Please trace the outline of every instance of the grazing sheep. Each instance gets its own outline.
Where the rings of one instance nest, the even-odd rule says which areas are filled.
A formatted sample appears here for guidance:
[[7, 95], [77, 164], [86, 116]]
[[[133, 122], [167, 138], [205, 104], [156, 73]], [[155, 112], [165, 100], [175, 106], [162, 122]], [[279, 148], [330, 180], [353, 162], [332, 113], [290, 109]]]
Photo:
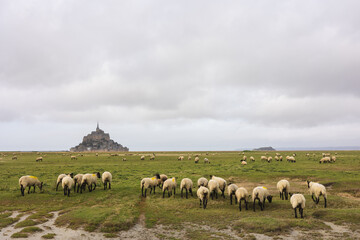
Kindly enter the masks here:
[[255, 161], [255, 159], [252, 155], [250, 158], [251, 161]]
[[36, 162], [40, 162], [41, 161], [42, 162], [43, 161], [43, 157], [37, 157], [36, 160]]
[[176, 183], [175, 177], [174, 177], [170, 179], [168, 179], [166, 180], [163, 185], [163, 199], [165, 195], [165, 192], [167, 189], [168, 193], [168, 197], [170, 197], [172, 193], [172, 190], [174, 190], [174, 199], [175, 197], [175, 193], [177, 184]]
[[244, 155], [242, 160], [245, 161], [247, 160], [247, 156]]
[[24, 192], [27, 186], [28, 188], [29, 186], [28, 193], [29, 195], [30, 191], [30, 190], [33, 185], [33, 191], [35, 194], [35, 188], [37, 185], [40, 189], [40, 191], [42, 190], [43, 182], [40, 182], [37, 177], [33, 176], [23, 176], [19, 179], [19, 183], [22, 196], [24, 196]]
[[[308, 186], [311, 196], [312, 194], [312, 199], [317, 205], [319, 202], [321, 194], [324, 198], [324, 202], [325, 202], [324, 206], [326, 209], [327, 203], [327, 194], [325, 186], [321, 184], [313, 182], [307, 181]], [[315, 199], [314, 197], [315, 195]]]
[[241, 165], [247, 165], [247, 162], [245, 161], [241, 161]]
[[277, 189], [279, 190], [280, 194], [280, 199], [284, 200], [284, 196], [286, 201], [287, 199], [288, 201], [288, 197], [290, 186], [289, 182], [287, 180], [283, 179], [284, 180], [280, 180], [277, 184]]
[[180, 161], [184, 160], [184, 156], [179, 156], [178, 159]]
[[241, 187], [237, 189], [235, 193], [235, 201], [236, 199], [239, 203], [239, 209], [241, 212], [241, 202], [243, 199], [245, 203], [245, 207], [247, 211], [248, 209], [247, 203], [248, 203], [247, 199], [249, 195], [248, 196], [248, 192], [245, 188]]
[[[155, 195], [155, 189], [158, 184], [158, 180], [160, 179], [160, 176], [157, 172], [154, 177], [150, 178], [143, 178], [141, 181], [140, 187], [141, 187], [142, 196], [146, 197], [147, 190], [149, 187], [150, 191], [150, 195], [153, 189]], [[144, 188], [145, 190], [145, 196], [144, 193]]]
[[105, 171], [102, 175], [102, 181], [104, 185], [104, 190], [106, 190], [108, 183], [109, 185], [109, 189], [111, 189], [112, 175], [111, 173], [106, 171], [106, 173]]
[[192, 191], [193, 185], [193, 184], [192, 180], [188, 178], [184, 178], [184, 180], [183, 178], [180, 185], [181, 195], [181, 199], [183, 196], [183, 189], [187, 190], [186, 191], [186, 198], [188, 198], [188, 193], [189, 191], [192, 197], [193, 195]]
[[218, 197], [218, 193], [220, 189], [219, 188], [219, 183], [216, 181], [211, 179], [208, 183], [208, 187], [209, 189], [210, 195], [213, 201], [214, 195], [216, 195], [216, 200]]
[[198, 179], [197, 184], [198, 188], [202, 187], [200, 186], [207, 187], [208, 187], [208, 180], [206, 178], [202, 177]]
[[62, 186], [64, 191], [64, 195], [69, 197], [70, 196], [70, 192], [72, 188], [74, 185], [74, 180], [69, 176], [65, 176], [62, 180]]
[[266, 161], [267, 161], [268, 158], [265, 156], [261, 156], [261, 160]]
[[279, 159], [279, 161], [282, 161], [283, 160], [283, 156], [280, 156]]
[[330, 162], [335, 162], [336, 160], [336, 156], [332, 156], [330, 160]]
[[276, 156], [273, 158], [277, 161], [279, 161], [279, 157], [277, 156]]
[[13, 160], [17, 160], [17, 156], [13, 156], [12, 159]]
[[270, 204], [272, 201], [272, 197], [267, 189], [268, 188], [262, 187], [264, 186], [260, 186], [255, 188], [254, 187], [252, 194], [253, 206], [253, 210], [255, 213], [255, 201], [258, 200], [259, 205], [261, 209], [261, 211], [263, 211], [265, 207], [265, 200], [267, 199], [269, 202]]
[[191, 156], [188, 156], [188, 160], [191, 160], [192, 159]]
[[217, 181], [219, 183], [219, 187], [222, 193], [221, 196], [223, 196], [224, 199], [225, 197], [225, 193], [224, 195], [225, 189], [227, 184], [225, 180], [222, 178], [211, 175], [210, 174], [210, 179]]
[[56, 192], [58, 189], [59, 184], [63, 183], [62, 182], [62, 179], [67, 176], [70, 176], [72, 178], [73, 177], [73, 173], [69, 173], [71, 174], [60, 174], [57, 179]]
[[272, 161], [272, 157], [270, 155], [267, 160], [268, 164], [269, 163]]
[[195, 157], [194, 162], [197, 163], [199, 162], [199, 157]]
[[151, 157], [150, 155], [150, 160], [155, 160], [155, 156], [153, 154]]
[[83, 179], [83, 174], [78, 174], [74, 176], [74, 192], [76, 188], [76, 184], [78, 185], [77, 188], [76, 192], [78, 193], [81, 185], [82, 177]]
[[[87, 184], [88, 186], [89, 192], [90, 192], [96, 189], [97, 183], [97, 179], [101, 177], [100, 173], [98, 171], [97, 173], [91, 174], [85, 174], [82, 179], [81, 184], [80, 192], [81, 194], [83, 189], [84, 191]], [[94, 188], [92, 188], [92, 185], [94, 185]]]
[[293, 153], [293, 157], [296, 157], [296, 153]]
[[230, 197], [230, 203], [232, 206], [232, 197], [234, 194], [235, 198], [235, 204], [237, 204], [237, 200], [235, 194], [235, 193], [238, 188], [239, 187], [235, 184], [230, 184], [229, 182], [228, 190], [228, 194]]
[[331, 160], [330, 157], [325, 157], [321, 158], [319, 162], [320, 164], [323, 163], [330, 163]]
[[127, 159], [125, 157], [121, 160], [123, 161], [127, 161]]
[[71, 160], [77, 160], [77, 157], [75, 156], [71, 156]]
[[207, 204], [209, 197], [210, 193], [209, 195], [209, 189], [203, 186], [199, 186], [201, 187], [197, 190], [197, 195], [200, 201], [200, 207], [201, 209], [201, 204], [203, 204], [203, 209], [206, 209]]
[[282, 155], [280, 153], [276, 153], [276, 156], [280, 157], [278, 156]]
[[167, 175], [163, 174], [160, 174], [160, 178], [158, 180], [158, 185], [161, 190], [164, 183], [168, 178]]
[[211, 162], [207, 159], [209, 158], [204, 158], [204, 163], [209, 163]]
[[98, 157], [98, 153], [96, 153], [95, 156]]
[[305, 207], [305, 201], [306, 203], [305, 197], [301, 194], [293, 194], [290, 199], [290, 202], [295, 212], [295, 218], [297, 218], [297, 212], [296, 208], [299, 208], [299, 212], [301, 216], [302, 219], [303, 217], [303, 210]]
[[145, 156], [143, 154], [140, 159], [141, 160], [145, 160]]
[[288, 162], [296, 162], [295, 158], [292, 156], [287, 156], [286, 158]]

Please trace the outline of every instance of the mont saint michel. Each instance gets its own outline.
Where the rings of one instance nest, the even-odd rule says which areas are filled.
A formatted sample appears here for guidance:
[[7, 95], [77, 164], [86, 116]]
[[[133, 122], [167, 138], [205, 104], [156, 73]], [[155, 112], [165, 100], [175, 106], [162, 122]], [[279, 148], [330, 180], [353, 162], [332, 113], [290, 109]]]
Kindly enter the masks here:
[[126, 147], [125, 147], [111, 139], [109, 134], [104, 132], [103, 130], [99, 128], [99, 124], [97, 124], [97, 126], [96, 130], [91, 132], [91, 133], [86, 136], [83, 137], [83, 142], [78, 145], [74, 147], [73, 147], [69, 150], [73, 152], [94, 151], [128, 151], [130, 150]]

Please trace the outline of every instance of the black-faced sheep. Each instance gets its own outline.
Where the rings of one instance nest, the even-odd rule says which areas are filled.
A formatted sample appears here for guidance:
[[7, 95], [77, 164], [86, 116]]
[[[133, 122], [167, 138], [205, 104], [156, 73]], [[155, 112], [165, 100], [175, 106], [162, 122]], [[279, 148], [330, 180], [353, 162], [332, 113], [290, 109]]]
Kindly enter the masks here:
[[262, 187], [264, 186], [260, 186], [255, 188], [254, 188], [252, 193], [253, 207], [253, 211], [255, 211], [255, 201], [258, 200], [259, 205], [261, 209], [261, 211], [263, 211], [265, 207], [265, 200], [267, 199], [269, 202], [270, 204], [272, 201], [272, 197], [267, 189], [268, 188]]
[[[310, 193], [312, 196], [313, 201], [317, 204], [319, 203], [320, 196], [322, 195], [324, 198], [324, 206], [326, 209], [327, 203], [327, 194], [325, 186], [321, 184], [313, 182], [307, 181], [308, 186]], [[315, 199], [314, 197], [315, 195]]]
[[40, 189], [40, 191], [42, 190], [43, 182], [40, 182], [38, 178], [34, 176], [23, 176], [19, 179], [19, 183], [22, 196], [24, 196], [24, 192], [27, 186], [28, 188], [29, 186], [28, 193], [29, 195], [30, 191], [30, 190], [33, 185], [33, 191], [35, 194], [35, 188], [37, 185]]
[[183, 178], [180, 185], [181, 195], [181, 199], [183, 196], [183, 191], [185, 188], [186, 192], [186, 198], [188, 198], [188, 193], [189, 191], [192, 197], [193, 195], [192, 191], [193, 185], [193, 184], [192, 180], [188, 178], [184, 178], [184, 180]]
[[167, 190], [168, 192], [168, 196], [169, 198], [172, 193], [172, 189], [174, 192], [174, 198], [175, 196], [176, 186], [177, 186], [175, 178], [174, 177], [170, 179], [168, 179], [166, 180], [163, 185], [163, 199], [165, 195], [165, 191]]
[[205, 187], [201, 186], [200, 187], [197, 191], [197, 195], [200, 201], [200, 209], [202, 204], [203, 205], [203, 209], [207, 209], [206, 208], [209, 197], [209, 189]]
[[111, 189], [112, 175], [111, 173], [106, 171], [106, 173], [105, 171], [102, 175], [102, 181], [104, 186], [104, 190], [106, 190], [107, 186], [108, 185], [109, 185], [109, 189]]

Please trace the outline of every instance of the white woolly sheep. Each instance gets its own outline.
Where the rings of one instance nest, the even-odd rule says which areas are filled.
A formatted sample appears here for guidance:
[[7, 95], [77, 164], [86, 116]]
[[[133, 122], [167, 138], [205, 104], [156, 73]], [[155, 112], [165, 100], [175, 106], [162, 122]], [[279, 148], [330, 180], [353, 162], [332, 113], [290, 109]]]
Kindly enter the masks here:
[[296, 153], [293, 153], [293, 157], [296, 157]]
[[122, 158], [122, 161], [127, 161], [127, 159], [126, 158]]
[[183, 191], [185, 188], [186, 192], [186, 198], [188, 198], [188, 193], [189, 191], [192, 197], [193, 195], [192, 191], [193, 185], [193, 184], [192, 180], [188, 178], [184, 178], [184, 180], [183, 178], [180, 185], [181, 195], [181, 199], [183, 196]]
[[247, 156], [244, 155], [242, 160], [245, 161], [247, 160]]
[[36, 160], [36, 162], [40, 162], [41, 161], [42, 162], [43, 161], [43, 157], [37, 157]]
[[247, 165], [247, 162], [245, 161], [241, 161], [241, 165]]
[[109, 185], [109, 189], [111, 189], [112, 175], [111, 173], [106, 171], [106, 173], [105, 171], [102, 175], [102, 181], [104, 185], [104, 190], [106, 190], [108, 183]]
[[[153, 189], [155, 195], [155, 189], [158, 184], [158, 180], [160, 179], [160, 176], [157, 172], [154, 177], [150, 178], [143, 178], [141, 181], [140, 187], [141, 187], [142, 196], [146, 197], [147, 189], [150, 189], [150, 195]], [[144, 188], [145, 190], [145, 195], [144, 192]]]
[[74, 180], [69, 176], [65, 176], [62, 180], [62, 187], [64, 191], [64, 195], [69, 197], [70, 196], [70, 192], [72, 188], [74, 185]]
[[76, 184], [77, 186], [78, 184], [76, 192], [78, 193], [81, 185], [82, 177], [83, 179], [83, 174], [79, 174], [75, 175], [73, 179], [74, 179], [74, 192], [76, 188]]
[[73, 173], [69, 173], [71, 174], [60, 174], [57, 179], [56, 191], [58, 191], [58, 187], [60, 183], [61, 184], [62, 183], [62, 179], [67, 176], [70, 176], [72, 178], [73, 177]]
[[167, 189], [168, 193], [168, 197], [170, 197], [172, 193], [172, 190], [174, 190], [174, 199], [175, 197], [175, 193], [177, 185], [176, 182], [175, 177], [172, 177], [174, 178], [168, 179], [166, 180], [163, 185], [163, 199], [165, 195], [165, 192]]
[[[228, 194], [230, 197], [230, 203], [232, 206], [232, 198], [233, 194], [235, 196], [235, 193], [238, 188], [239, 187], [235, 184], [231, 184], [229, 183], [230, 185], [228, 187]], [[235, 199], [235, 204], [237, 204], [237, 201], [236, 196]]]
[[280, 156], [279, 159], [279, 161], [282, 161], [283, 160], [283, 156]]
[[163, 183], [168, 179], [167, 175], [163, 174], [160, 174], [160, 178], [158, 180], [158, 185], [160, 189], [162, 189]]
[[[312, 194], [312, 199], [317, 205], [319, 202], [321, 194], [324, 198], [324, 202], [325, 202], [324, 206], [326, 209], [327, 203], [327, 194], [325, 186], [321, 184], [313, 182], [307, 181], [308, 186], [311, 196]], [[315, 195], [315, 199], [314, 197]]]
[[199, 162], [199, 157], [195, 157], [194, 162], [197, 163]]
[[77, 160], [77, 157], [75, 156], [71, 156], [71, 160]]
[[197, 190], [197, 195], [200, 201], [200, 209], [202, 204], [203, 204], [203, 209], [206, 209], [207, 204], [209, 197], [210, 193], [209, 195], [209, 189], [203, 186], [199, 186], [201, 187]]
[[295, 212], [295, 218], [297, 218], [297, 212], [296, 208], [299, 208], [299, 212], [301, 216], [302, 219], [303, 217], [303, 210], [305, 207], [305, 201], [306, 203], [305, 197], [301, 194], [293, 194], [290, 199], [290, 202]]
[[330, 162], [336, 162], [336, 156], [332, 156], [330, 160]]
[[[84, 191], [86, 186], [87, 184], [88, 186], [88, 188], [89, 192], [90, 192], [96, 189], [97, 183], [97, 179], [101, 177], [100, 173], [98, 171], [97, 173], [91, 174], [84, 174], [83, 179], [82, 177], [80, 192], [81, 194], [83, 189]], [[94, 185], [94, 188], [91, 186]]]
[[269, 202], [270, 204], [272, 201], [272, 197], [267, 189], [268, 188], [262, 187], [264, 186], [260, 186], [255, 188], [254, 187], [252, 194], [253, 206], [253, 210], [255, 213], [255, 201], [258, 200], [261, 211], [263, 211], [265, 207], [265, 200], [267, 199]]
[[191, 156], [188, 156], [188, 160], [191, 160], [192, 159]]
[[287, 156], [286, 158], [288, 162], [296, 162], [295, 158], [292, 156]]
[[206, 178], [202, 177], [198, 179], [197, 184], [198, 188], [200, 188], [200, 186], [208, 187], [208, 180]]
[[255, 161], [255, 159], [252, 155], [250, 158], [251, 161]]
[[279, 157], [277, 156], [276, 156], [273, 158], [277, 161], [279, 161]]
[[223, 196], [223, 198], [225, 198], [225, 194], [224, 194], [227, 183], [223, 178], [218, 177], [211, 175], [210, 174], [210, 179], [217, 181], [219, 184], [219, 189], [220, 189], [222, 193], [221, 196]]
[[248, 196], [249, 198], [248, 192], [245, 188], [241, 187], [237, 189], [235, 193], [235, 201], [236, 199], [239, 203], [239, 209], [241, 212], [241, 202], [243, 199], [245, 203], [245, 207], [247, 211], [248, 209], [248, 204], [247, 206], [248, 200], [247, 202]]
[[141, 160], [145, 160], [145, 156], [143, 154], [140, 159]]
[[330, 163], [331, 160], [330, 157], [325, 157], [321, 158], [319, 162], [320, 164], [323, 163]]
[[261, 156], [261, 160], [263, 161], [267, 161], [268, 158], [265, 156]]
[[280, 199], [284, 200], [284, 196], [286, 201], [287, 199], [288, 201], [288, 197], [290, 186], [289, 182], [287, 180], [283, 179], [284, 180], [280, 180], [277, 184], [277, 189], [279, 190], [280, 194]]
[[208, 183], [208, 187], [209, 189], [210, 195], [213, 201], [214, 195], [215, 195], [217, 200], [218, 196], [218, 192], [220, 191], [219, 187], [219, 183], [216, 181], [211, 179]]
[[35, 194], [35, 188], [37, 185], [40, 189], [40, 191], [42, 190], [43, 182], [40, 182], [38, 178], [34, 176], [23, 176], [19, 179], [19, 183], [22, 196], [24, 196], [24, 192], [27, 186], [28, 188], [29, 186], [28, 193], [29, 195], [30, 191], [30, 190], [33, 185], [33, 191]]
[[184, 160], [184, 156], [179, 156], [178, 159], [180, 161]]
[[207, 159], [209, 158], [204, 158], [204, 163], [209, 163], [211, 162]]
[[17, 160], [17, 156], [13, 156], [12, 159], [13, 160]]
[[267, 160], [269, 164], [272, 160], [272, 157], [270, 155]]
[[276, 156], [280, 157], [278, 156], [282, 155], [280, 153], [276, 153]]

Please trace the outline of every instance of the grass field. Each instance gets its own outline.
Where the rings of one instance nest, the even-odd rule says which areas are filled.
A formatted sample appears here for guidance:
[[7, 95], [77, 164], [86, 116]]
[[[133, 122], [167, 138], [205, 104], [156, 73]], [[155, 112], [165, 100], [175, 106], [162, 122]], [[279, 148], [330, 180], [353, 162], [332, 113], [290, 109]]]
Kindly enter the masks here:
[[[247, 157], [254, 156], [256, 160], [243, 167], [240, 163], [241, 155], [237, 152], [199, 152], [156, 152], [156, 160], [149, 160], [150, 153], [129, 152], [126, 156], [127, 161], [122, 161], [124, 153], [111, 158], [108, 153], [100, 153], [97, 158], [94, 153], [87, 153], [75, 160], [71, 160], [69, 153], [41, 153], [44, 162], [36, 162], [37, 153], [16, 153], [18, 160], [12, 160], [13, 152], [3, 152], [0, 156], [1, 180], [0, 189], [0, 229], [15, 222], [20, 232], [21, 228], [29, 227], [22, 232], [40, 231], [35, 226], [51, 217], [50, 212], [61, 211], [55, 222], [56, 226], [63, 226], [73, 229], [83, 228], [87, 231], [103, 232], [104, 236], [113, 237], [120, 231], [127, 230], [134, 226], [142, 216], [147, 228], [153, 228], [161, 224], [172, 229], [182, 229], [183, 224], [206, 225], [219, 231], [230, 227], [241, 237], [249, 233], [259, 233], [271, 236], [288, 233], [292, 228], [304, 231], [329, 228], [324, 221], [346, 226], [355, 231], [360, 228], [360, 151], [339, 151], [336, 163], [328, 164], [318, 164], [321, 152], [312, 152], [317, 156], [309, 158], [305, 156], [305, 152], [297, 152], [296, 163], [277, 162], [268, 163], [260, 161], [261, 152], [246, 152]], [[185, 177], [192, 179], [195, 184], [198, 178], [203, 176], [209, 178], [210, 174], [222, 177], [226, 180], [248, 189], [250, 194], [254, 187], [261, 185], [267, 187], [274, 197], [271, 204], [267, 203], [265, 210], [261, 212], [257, 207], [256, 213], [251, 210], [239, 212], [238, 207], [229, 203], [229, 197], [210, 200], [206, 209], [199, 208], [199, 203], [194, 189], [194, 197], [181, 199], [179, 188], [181, 179]], [[61, 173], [90, 173], [110, 171], [113, 176], [112, 190], [103, 191], [102, 184], [95, 191], [78, 194], [71, 192], [71, 197], [65, 197], [61, 188], [57, 193], [55, 189], [57, 176]], [[146, 199], [141, 197], [140, 180], [145, 177], [152, 177], [156, 173], [165, 174], [169, 177], [176, 177], [178, 186], [175, 198], [162, 198], [161, 190], [157, 187], [155, 195], [148, 196]], [[280, 200], [275, 184], [282, 178], [288, 179], [291, 185], [291, 191], [306, 194], [306, 207], [304, 211], [304, 219], [295, 219], [294, 214], [289, 202]], [[306, 180], [318, 181], [328, 187], [328, 206], [325, 210], [322, 197], [319, 205], [315, 205], [308, 194]], [[18, 180], [22, 175], [34, 175], [44, 182], [43, 191], [21, 196]], [[195, 229], [186, 231], [186, 239], [208, 239], [209, 236]], [[23, 221], [18, 218], [10, 218], [10, 211], [16, 211], [32, 214]], [[193, 156], [199, 153], [201, 161], [197, 164], [187, 159], [188, 154]], [[184, 155], [186, 160], [180, 161], [176, 160], [179, 155]], [[203, 164], [205, 156], [210, 160], [210, 164]], [[140, 161], [140, 155], [146, 155], [146, 160]], [[279, 152], [285, 157], [289, 152]], [[268, 153], [274, 157], [275, 153]]]

